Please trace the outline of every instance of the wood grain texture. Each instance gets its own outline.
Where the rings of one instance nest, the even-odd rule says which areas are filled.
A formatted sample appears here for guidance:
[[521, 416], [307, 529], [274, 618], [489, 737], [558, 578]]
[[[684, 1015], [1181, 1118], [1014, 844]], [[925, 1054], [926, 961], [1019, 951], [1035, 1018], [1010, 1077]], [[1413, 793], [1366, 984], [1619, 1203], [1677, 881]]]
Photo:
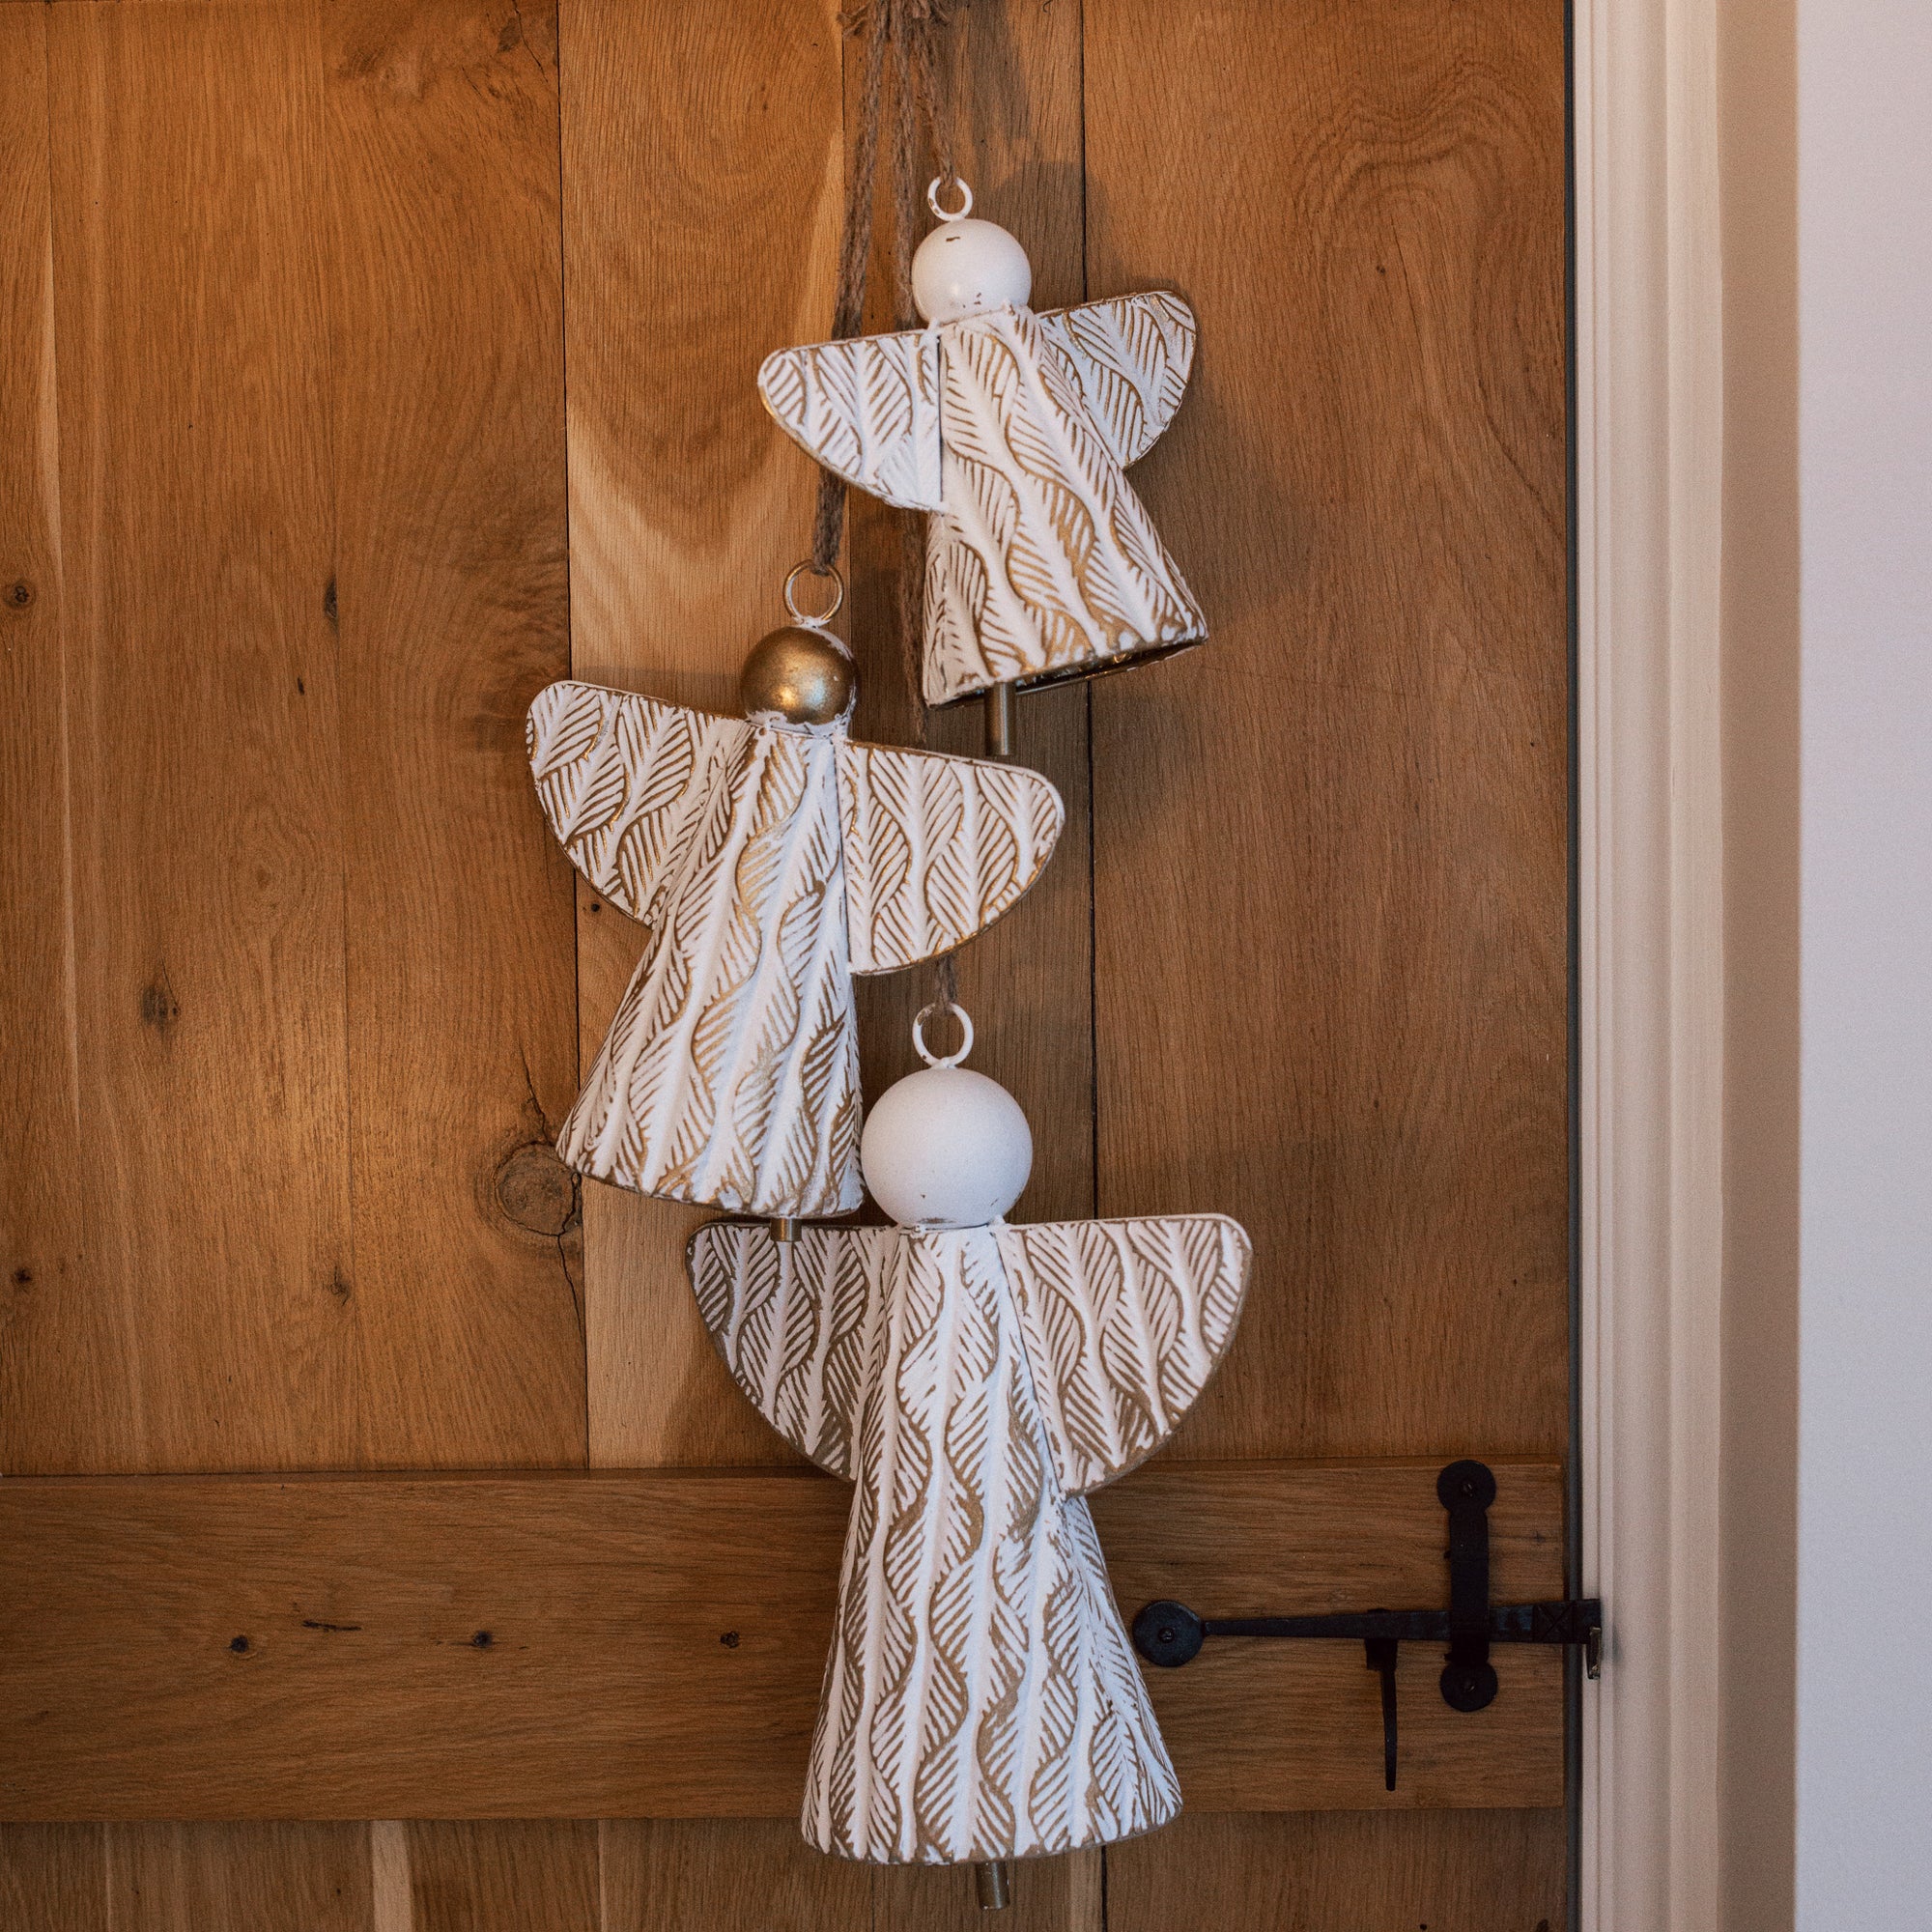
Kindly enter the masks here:
[[23, 1932], [117, 1932], [109, 1914], [105, 1871], [108, 1827], [80, 1825], [60, 1826], [0, 1825], [0, 1924]]
[[[0, 1781], [11, 1816], [36, 1821], [102, 1817], [795, 1817], [802, 1796], [850, 1492], [811, 1474], [717, 1473], [20, 1480], [0, 1485], [0, 1537], [13, 1558], [0, 1579]], [[1206, 1612], [1447, 1604], [1433, 1464], [1153, 1468], [1098, 1494], [1094, 1510], [1122, 1608], [1176, 1595]], [[1382, 1804], [1374, 1685], [1357, 1646], [1223, 1643], [1151, 1688], [1187, 1804], [1199, 1809]], [[1559, 1798], [1560, 1702], [1551, 1659], [1514, 1649], [1498, 1657], [1504, 1691], [1487, 1714], [1449, 1715], [1420, 1656], [1406, 1664], [1402, 1805], [1549, 1804]], [[1551, 1465], [1502, 1465], [1494, 1532], [1496, 1591], [1531, 1597], [1553, 1592], [1561, 1508]]]
[[408, 1921], [394, 1932], [605, 1932], [600, 1898], [598, 1826], [593, 1823], [544, 1820], [508, 1823], [417, 1822], [396, 1826], [407, 1882]]
[[827, 1858], [806, 1844], [793, 1820], [611, 1820], [600, 1825], [603, 1932], [681, 1932], [754, 1924], [759, 1932], [873, 1932], [872, 1888], [875, 1874], [862, 1864]]
[[[0, 1692], [14, 1756], [0, 1771], [15, 1815], [238, 1817], [590, 1817], [633, 1813], [785, 1815], [798, 1807], [848, 1502], [844, 1488], [815, 1477], [776, 1475], [643, 1477], [526, 1476], [11, 1482], [0, 1486], [0, 1512], [18, 1560], [0, 1632], [10, 1667]], [[78, 1636], [71, 1618], [108, 1610], [117, 1624], [101, 1644]]]
[[[842, 188], [838, 32], [831, 0], [781, 0], [756, 8], [656, 10], [645, 19], [634, 0], [571, 0], [562, 16], [562, 166], [565, 249], [573, 675], [728, 713], [745, 653], [783, 617], [779, 593], [786, 570], [808, 552], [813, 492], [803, 464], [759, 405], [753, 379], [762, 356], [829, 313]], [[591, 1462], [605, 1465], [769, 1463], [791, 1458], [734, 1393], [698, 1322], [682, 1271], [683, 1246], [702, 1213], [593, 1183], [583, 1193]], [[580, 890], [579, 1059], [586, 1071], [646, 941], [643, 931], [587, 890]]]
[[1187, 1457], [1560, 1452], [1566, 1423], [1565, 674], [1562, 276], [1562, 9], [1552, 0], [1444, 10], [1424, 0], [1258, 0], [1203, 14], [1138, 0], [1087, 0], [1088, 279], [1095, 290], [1172, 286], [1196, 306], [1203, 344], [1189, 401], [1134, 479], [1208, 611], [1214, 641], [1195, 653], [1094, 687], [1101, 1211], [1226, 1210], [1255, 1236], [1257, 1283], [1232, 1360], [1176, 1442]]
[[[1412, 0], [1251, 0], [1206, 14], [1131, 0], [1086, 0], [1088, 274], [1094, 290], [1170, 285], [1195, 304], [1203, 336], [1192, 396], [1134, 480], [1207, 611], [1214, 640], [1197, 653], [1094, 688], [1098, 1203], [1105, 1213], [1213, 1208], [1236, 1214], [1257, 1239], [1256, 1284], [1230, 1364], [1182, 1431], [1173, 1453], [1205, 1457], [1562, 1451], [1566, 1379], [1565, 943], [1561, 8], [1551, 3], [1439, 9]], [[1561, 1811], [1201, 1816], [1108, 1854], [1109, 1928], [1548, 1931], [1563, 1921]], [[1188, 1691], [1219, 1710], [1221, 1745], [1189, 1794], [1258, 1747], [1256, 1764], [1321, 1760], [1356, 1780], [1352, 1803], [1376, 1804], [1374, 1680], [1355, 1658], [1238, 1660], [1211, 1651], [1184, 1672], [1240, 1670], [1225, 1693], [1205, 1677]], [[1412, 1653], [1403, 1662], [1403, 1783], [1441, 1798], [1429, 1732], [1450, 1715]], [[1200, 1589], [1264, 1601], [1238, 1574], [1239, 1533], [1224, 1522], [1204, 1549]], [[1551, 1725], [1526, 1799], [1552, 1807], [1561, 1792]], [[1552, 1661], [1515, 1655], [1501, 1669], [1541, 1671], [1554, 1712]], [[1321, 1709], [1301, 1703], [1325, 1669], [1337, 1674]]]
[[10, 1114], [3, 1465], [15, 1470], [553, 1463], [584, 1456], [583, 1370], [570, 1192], [530, 1175], [575, 1088], [574, 1023], [551, 994], [571, 974], [574, 916], [522, 769], [521, 718], [529, 695], [566, 663], [554, 43], [541, 10], [428, 0], [412, 9], [180, 7], [9, 14], [9, 59], [32, 61], [27, 27], [49, 37], [50, 71], [39, 89], [40, 188], [30, 128], [8, 218], [24, 245], [8, 259], [10, 490], [23, 495], [8, 667], [30, 808], [7, 859], [34, 875], [31, 935], [5, 973], [34, 1096]]
[[[81, 1323], [97, 1279], [77, 1218], [83, 1139], [71, 926], [65, 667], [63, 651], [53, 272], [47, 130], [46, 11], [23, 7], [0, 12], [0, 902], [10, 910], [8, 943], [0, 958], [0, 1470], [33, 1464], [55, 1444], [40, 1445], [41, 1432], [89, 1426], [42, 1404], [36, 1376], [50, 1339]], [[104, 1393], [70, 1369], [66, 1400], [99, 1404]]]
[[1185, 1816], [1166, 1833], [1109, 1849], [1106, 1932], [1564, 1932], [1564, 1821], [1560, 1810], [1423, 1812], [1398, 1818], [1348, 1812], [1293, 1814], [1267, 1818]]
[[103, 1861], [107, 1921], [113, 1932], [372, 1932], [367, 1830], [353, 1824], [280, 1823], [248, 1827], [169, 1823], [106, 1827]]
[[873, 1872], [873, 1927], [908, 1928], [908, 1932], [985, 1932], [989, 1925], [1001, 1932], [1105, 1932], [1102, 1852], [1097, 1849], [1043, 1859], [1014, 1861], [1009, 1867], [1011, 1903], [1004, 1914], [989, 1919], [979, 1903], [975, 1871], [968, 1867], [887, 1867]]
[[327, 255], [335, 358], [337, 511], [331, 610], [339, 634], [344, 813], [355, 1262], [336, 1291], [356, 1330], [365, 1403], [356, 1461], [365, 1465], [456, 1466], [581, 1464], [586, 1428], [578, 1230], [526, 1205], [504, 1181], [519, 1160], [541, 1159], [575, 1093], [574, 900], [527, 782], [523, 718], [537, 690], [568, 669], [556, 39], [554, 7], [506, 0], [336, 0], [322, 11], [330, 210]]
[[352, 1322], [336, 1286], [350, 1267], [340, 749], [333, 637], [322, 609], [332, 514], [327, 320], [311, 236], [324, 197], [316, 17], [306, 10], [232, 9], [83, 7], [46, 10], [49, 86], [41, 99], [51, 160], [53, 369], [58, 379], [60, 611], [65, 645], [61, 797], [67, 858], [35, 893], [38, 917], [62, 931], [71, 984], [39, 1019], [70, 1062], [63, 1091], [73, 1123], [21, 1150], [25, 1200], [62, 1203], [60, 1238], [10, 1264], [36, 1272], [9, 1323], [5, 1466], [15, 1471], [353, 1463], [357, 1447]]

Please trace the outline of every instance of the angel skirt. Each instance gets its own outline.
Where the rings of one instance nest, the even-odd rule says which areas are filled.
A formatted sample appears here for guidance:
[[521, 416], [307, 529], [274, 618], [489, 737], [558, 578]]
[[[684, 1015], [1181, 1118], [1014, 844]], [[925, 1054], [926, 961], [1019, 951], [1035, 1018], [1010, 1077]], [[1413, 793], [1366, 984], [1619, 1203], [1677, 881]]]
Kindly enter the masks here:
[[890, 1232], [882, 1244], [876, 1366], [851, 1450], [858, 1490], [844, 1553], [838, 1608], [803, 1811], [804, 1835], [822, 1850], [881, 1862], [957, 1862], [1063, 1852], [1133, 1834], [1163, 1823], [1179, 1809], [1179, 1788], [1115, 1604], [1086, 1501], [1061, 1490], [1008, 1275], [993, 1230]]
[[717, 781], [705, 788], [683, 860], [653, 917], [656, 929], [557, 1145], [564, 1161], [581, 1172], [647, 1193], [768, 1216], [807, 1216], [849, 1210], [863, 1198], [856, 1158], [860, 1091], [846, 935], [846, 913], [834, 740], [793, 732], [739, 728]]
[[[923, 689], [928, 703], [946, 702], [1003, 681], [1035, 682], [1091, 671], [1113, 660], [1205, 639], [1207, 621], [1063, 361], [1061, 339], [1028, 309], [997, 309], [943, 327], [940, 417], [944, 425], [941, 509], [928, 520]], [[1154, 324], [1127, 303], [1091, 306], [1121, 309], [1149, 328]]]

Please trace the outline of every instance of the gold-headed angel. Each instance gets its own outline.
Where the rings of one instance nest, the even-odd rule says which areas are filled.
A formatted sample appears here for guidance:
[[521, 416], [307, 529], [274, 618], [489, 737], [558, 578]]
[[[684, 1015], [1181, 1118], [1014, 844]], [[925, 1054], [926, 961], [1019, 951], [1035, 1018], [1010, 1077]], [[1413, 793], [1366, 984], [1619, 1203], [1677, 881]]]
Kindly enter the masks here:
[[1047, 863], [1065, 819], [1054, 785], [1026, 768], [850, 741], [846, 727], [856, 687], [848, 653], [818, 618], [773, 632], [746, 661], [738, 719], [574, 681], [546, 687], [529, 711], [527, 745], [543, 809], [571, 859], [601, 895], [654, 930], [557, 1146], [576, 1171], [650, 1194], [777, 1219], [835, 1214], [859, 1207], [861, 1100], [851, 975], [894, 972], [953, 950], [1017, 902]]

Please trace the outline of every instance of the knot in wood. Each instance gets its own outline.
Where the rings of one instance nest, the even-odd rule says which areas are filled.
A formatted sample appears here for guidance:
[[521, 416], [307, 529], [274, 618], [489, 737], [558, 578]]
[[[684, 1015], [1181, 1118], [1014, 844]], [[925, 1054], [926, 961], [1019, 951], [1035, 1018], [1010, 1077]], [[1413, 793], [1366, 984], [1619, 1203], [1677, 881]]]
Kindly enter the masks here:
[[578, 1218], [578, 1180], [552, 1147], [544, 1143], [528, 1143], [515, 1148], [497, 1170], [496, 1190], [498, 1206], [509, 1220], [529, 1232], [552, 1238], [561, 1236]]

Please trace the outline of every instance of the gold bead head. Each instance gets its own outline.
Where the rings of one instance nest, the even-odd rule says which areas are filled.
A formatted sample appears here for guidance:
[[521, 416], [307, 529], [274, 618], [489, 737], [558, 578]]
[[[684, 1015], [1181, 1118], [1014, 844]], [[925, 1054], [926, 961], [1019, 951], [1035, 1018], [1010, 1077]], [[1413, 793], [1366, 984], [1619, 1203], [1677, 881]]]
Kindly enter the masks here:
[[822, 724], [836, 721], [850, 705], [854, 685], [854, 666], [837, 641], [824, 633], [797, 625], [785, 625], [768, 634], [751, 650], [740, 675], [739, 694], [741, 711], [748, 717], [774, 712], [792, 724]]

